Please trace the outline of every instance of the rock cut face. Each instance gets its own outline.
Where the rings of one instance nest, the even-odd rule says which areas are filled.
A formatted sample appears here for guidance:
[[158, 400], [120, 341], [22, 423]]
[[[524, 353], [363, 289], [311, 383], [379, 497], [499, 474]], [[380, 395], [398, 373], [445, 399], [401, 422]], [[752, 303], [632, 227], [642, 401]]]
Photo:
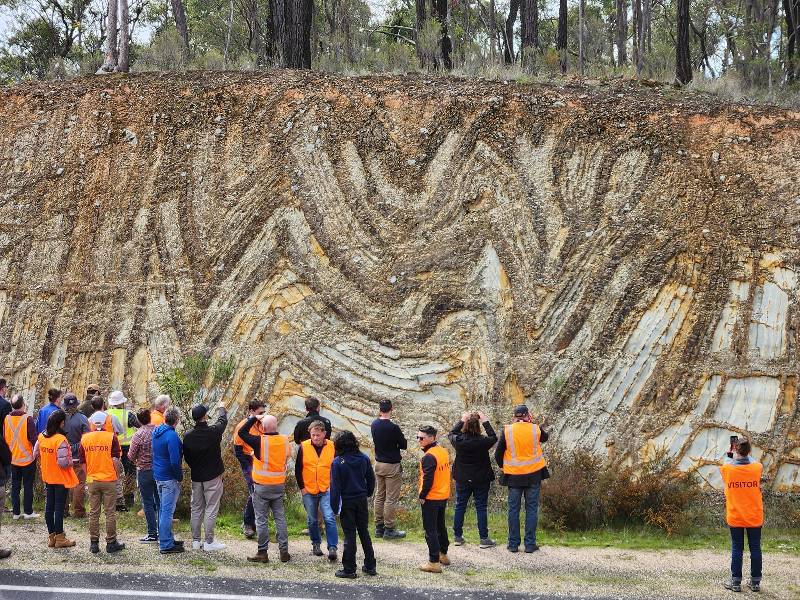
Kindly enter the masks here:
[[5, 89], [0, 94], [0, 341], [4, 373], [38, 405], [51, 385], [80, 392], [90, 380], [124, 390], [142, 404], [156, 392], [156, 375], [195, 351], [235, 357], [236, 371], [225, 393], [233, 404], [263, 396], [287, 432], [303, 414], [303, 399], [317, 395], [337, 428], [353, 428], [366, 442], [379, 399], [392, 398], [407, 432], [424, 422], [446, 429], [466, 408], [481, 407], [501, 423], [519, 401], [548, 418], [556, 441], [636, 462], [663, 453], [718, 486], [717, 465], [732, 435], [749, 435], [775, 489], [800, 489], [799, 389], [800, 259], [800, 115], [789, 111], [721, 104], [712, 99], [628, 87], [558, 88], [432, 78], [332, 78], [313, 73], [109, 77]]

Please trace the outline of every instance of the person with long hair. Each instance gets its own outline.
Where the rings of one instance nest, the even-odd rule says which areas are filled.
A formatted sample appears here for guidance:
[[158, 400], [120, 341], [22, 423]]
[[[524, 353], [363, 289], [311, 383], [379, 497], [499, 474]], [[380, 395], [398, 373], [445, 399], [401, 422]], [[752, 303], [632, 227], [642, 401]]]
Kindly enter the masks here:
[[330, 487], [330, 504], [334, 513], [339, 515], [344, 537], [344, 547], [342, 557], [342, 569], [336, 571], [335, 576], [341, 578], [356, 578], [356, 532], [359, 537], [364, 555], [362, 572], [371, 576], [376, 576], [376, 561], [369, 531], [369, 509], [368, 498], [373, 495], [375, 488], [375, 475], [370, 460], [360, 449], [355, 435], [350, 431], [340, 431], [334, 437], [335, 457], [331, 466]]
[[34, 458], [40, 457], [41, 476], [46, 486], [45, 519], [49, 535], [48, 548], [64, 548], [76, 546], [76, 542], [66, 538], [63, 523], [68, 490], [78, 485], [79, 481], [74, 471], [71, 448], [64, 431], [64, 424], [66, 420], [66, 413], [58, 407], [48, 416], [44, 432], [39, 434], [34, 451]]
[[498, 441], [497, 435], [485, 415], [481, 412], [464, 413], [449, 433], [448, 437], [456, 453], [452, 469], [453, 478], [456, 483], [456, 497], [453, 527], [454, 545], [459, 546], [464, 545], [463, 529], [464, 519], [470, 496], [474, 498], [481, 549], [496, 547], [496, 543], [489, 537], [488, 526], [488, 500], [491, 484], [495, 477], [490, 458], [490, 450]]

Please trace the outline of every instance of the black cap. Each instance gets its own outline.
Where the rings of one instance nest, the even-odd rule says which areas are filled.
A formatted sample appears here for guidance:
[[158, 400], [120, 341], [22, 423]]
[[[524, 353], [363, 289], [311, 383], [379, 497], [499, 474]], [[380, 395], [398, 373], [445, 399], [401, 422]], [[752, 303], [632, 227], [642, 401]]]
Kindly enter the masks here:
[[205, 405], [200, 404], [193, 407], [191, 411], [191, 416], [195, 422], [198, 422], [206, 415], [208, 410]]
[[393, 407], [391, 400], [381, 400], [379, 404], [379, 408], [380, 412], [385, 413], [387, 413], [391, 411]]
[[523, 417], [529, 415], [529, 410], [527, 406], [523, 404], [516, 406], [513, 411], [513, 417]]
[[74, 393], [68, 393], [64, 396], [63, 401], [64, 407], [69, 408], [77, 406], [79, 403], [78, 399]]

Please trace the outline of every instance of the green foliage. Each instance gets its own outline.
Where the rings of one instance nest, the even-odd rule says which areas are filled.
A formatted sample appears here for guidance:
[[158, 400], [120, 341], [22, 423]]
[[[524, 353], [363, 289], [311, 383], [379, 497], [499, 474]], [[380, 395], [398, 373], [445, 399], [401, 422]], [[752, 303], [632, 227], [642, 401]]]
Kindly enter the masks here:
[[176, 29], [170, 28], [156, 34], [151, 44], [138, 52], [138, 58], [132, 66], [132, 71], [180, 71], [185, 70], [188, 60], [183, 43]]
[[186, 357], [181, 364], [159, 375], [158, 382], [161, 392], [169, 395], [173, 403], [186, 413], [196, 404], [211, 402], [217, 401], [232, 377], [235, 369], [236, 360], [232, 356], [220, 359], [210, 358], [201, 354], [193, 354]]

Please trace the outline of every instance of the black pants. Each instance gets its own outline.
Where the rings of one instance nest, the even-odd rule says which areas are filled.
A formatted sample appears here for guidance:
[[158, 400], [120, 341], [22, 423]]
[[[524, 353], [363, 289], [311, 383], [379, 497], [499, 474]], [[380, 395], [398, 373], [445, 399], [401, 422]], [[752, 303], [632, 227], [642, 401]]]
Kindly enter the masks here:
[[445, 518], [447, 500], [426, 500], [422, 507], [422, 521], [429, 552], [429, 561], [433, 563], [438, 563], [440, 554], [447, 554], [449, 547], [449, 542]]
[[364, 554], [364, 569], [372, 569], [376, 568], [376, 562], [369, 530], [369, 511], [367, 497], [351, 500], [343, 500], [340, 515], [340, 521], [344, 536], [344, 548], [342, 558], [343, 570], [348, 573], [356, 573], [356, 531], [358, 534]]
[[67, 490], [64, 485], [56, 484], [46, 484], [45, 520], [49, 534], [57, 534], [64, 533], [63, 523], [65, 506], [67, 495]]
[[35, 461], [25, 466], [11, 466], [11, 494], [13, 515], [20, 515], [20, 492], [22, 489], [23, 495], [23, 513], [28, 514], [33, 514], [33, 491], [37, 461]]

